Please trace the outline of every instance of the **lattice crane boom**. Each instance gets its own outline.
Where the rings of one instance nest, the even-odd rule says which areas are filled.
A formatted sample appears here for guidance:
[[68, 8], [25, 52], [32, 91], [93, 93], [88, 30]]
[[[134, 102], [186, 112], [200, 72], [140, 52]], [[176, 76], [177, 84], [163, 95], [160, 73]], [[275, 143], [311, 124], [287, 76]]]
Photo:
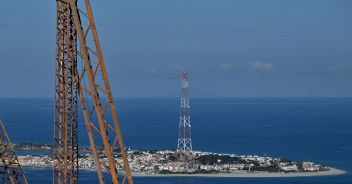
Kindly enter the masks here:
[[9, 184], [28, 184], [26, 177], [22, 169], [17, 156], [12, 145], [5, 128], [0, 118], [0, 177], [2, 181], [0, 183]]
[[[67, 43], [65, 49], [57, 50], [59, 54], [67, 55], [63, 62], [67, 62], [70, 67], [74, 67], [71, 73], [67, 72], [65, 80], [58, 80], [56, 86], [65, 85], [66, 78], [73, 78], [77, 83], [77, 87], [67, 88], [63, 88], [65, 92], [62, 100], [69, 98], [69, 90], [76, 90], [79, 96], [91, 146], [98, 173], [100, 184], [105, 183], [105, 179], [103, 174], [103, 170], [108, 171], [114, 184], [125, 183], [133, 184], [133, 182], [124, 145], [116, 110], [111, 91], [106, 69], [98, 35], [91, 7], [89, 0], [84, 1], [86, 12], [78, 8], [77, 0], [57, 0], [57, 9], [61, 3], [67, 7], [66, 14], [66, 19], [69, 26], [64, 27], [67, 31], [66, 37]], [[69, 123], [67, 116], [68, 111], [62, 110], [61, 113], [65, 121], [60, 122], [56, 127], [63, 127], [64, 131], [60, 131], [64, 134], [62, 144], [55, 149], [60, 150], [62, 145], [67, 151], [69, 136], [68, 132], [77, 132], [77, 128], [72, 126], [67, 126]], [[59, 181], [55, 180], [54, 183], [77, 183], [73, 180], [69, 180], [67, 176], [69, 165], [73, 168], [74, 162], [64, 163], [70, 159], [66, 159], [67, 155], [63, 157], [57, 157], [58, 163], [63, 162], [64, 166], [61, 175], [67, 179]], [[119, 154], [121, 155], [122, 161], [117, 160], [115, 147], [119, 147]], [[121, 181], [119, 178], [118, 169], [122, 169], [125, 174]], [[55, 73], [60, 74], [60, 70], [57, 69]], [[61, 63], [57, 58], [58, 65]], [[71, 31], [69, 27], [75, 28]]]
[[78, 82], [75, 76], [77, 66], [76, 59], [77, 54], [76, 33], [72, 18], [72, 11], [70, 8], [68, 3], [64, 1], [57, 1], [56, 44], [56, 66], [55, 89], [55, 98], [54, 105], [55, 109], [54, 114], [54, 146], [55, 144], [54, 152], [53, 179], [53, 183], [78, 183]]

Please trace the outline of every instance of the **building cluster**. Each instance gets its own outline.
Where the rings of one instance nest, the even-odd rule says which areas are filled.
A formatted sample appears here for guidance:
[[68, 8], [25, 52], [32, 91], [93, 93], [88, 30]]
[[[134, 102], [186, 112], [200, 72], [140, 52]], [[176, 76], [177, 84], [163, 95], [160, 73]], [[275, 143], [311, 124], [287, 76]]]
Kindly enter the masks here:
[[323, 169], [323, 170], [328, 168], [321, 166], [321, 165], [310, 162], [303, 162], [302, 165], [302, 169], [305, 171], [311, 171], [309, 172], [319, 171]]
[[[208, 152], [197, 152], [195, 151], [191, 152], [193, 160], [181, 161], [177, 158], [177, 154], [173, 151], [169, 150], [163, 151], [145, 151], [127, 150], [131, 171], [147, 174], [200, 174], [242, 172], [259, 171], [278, 172], [313, 172], [320, 171], [326, 167], [309, 162], [295, 162], [266, 156], [246, 155], [224, 154], [216, 154]], [[19, 156], [20, 163], [24, 166], [33, 167], [52, 167], [53, 161], [51, 156], [45, 155], [31, 156], [33, 155], [26, 155], [24, 156]], [[95, 162], [92, 155], [87, 153], [79, 157], [79, 167], [88, 170], [95, 170], [96, 168]], [[122, 158], [116, 158], [121, 168], [123, 164]], [[199, 160], [199, 158], [204, 157], [205, 155], [207, 160]], [[236, 159], [236, 162], [232, 162], [231, 159]], [[221, 158], [227, 158], [227, 160], [221, 160]]]
[[47, 155], [38, 155], [34, 156], [30, 155], [21, 156], [22, 155], [18, 156], [19, 161], [22, 166], [33, 167], [51, 167], [52, 165], [52, 157]]

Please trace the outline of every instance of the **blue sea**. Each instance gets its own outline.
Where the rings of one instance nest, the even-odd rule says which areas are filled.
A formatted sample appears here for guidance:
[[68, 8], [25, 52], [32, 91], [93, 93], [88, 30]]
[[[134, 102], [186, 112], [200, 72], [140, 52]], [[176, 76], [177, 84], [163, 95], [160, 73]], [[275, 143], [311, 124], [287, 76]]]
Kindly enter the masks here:
[[[345, 170], [348, 174], [337, 176], [293, 178], [209, 178], [187, 177], [135, 178], [135, 184], [245, 184], [328, 184], [332, 183], [341, 184], [352, 184], [352, 98], [191, 98], [191, 117], [193, 146], [194, 150], [230, 153], [268, 155], [278, 157], [286, 157], [298, 160], [307, 160]], [[179, 98], [118, 98], [116, 102], [126, 146], [138, 149], [175, 149], [177, 143], [179, 106]], [[52, 143], [53, 131], [53, 100], [49, 98], [0, 98], [0, 115], [7, 129], [13, 143]], [[30, 183], [51, 183], [51, 169], [36, 169], [24, 168]], [[92, 184], [98, 183], [96, 173], [81, 171], [80, 183]], [[80, 145], [88, 145], [88, 139], [82, 117], [80, 117]]]

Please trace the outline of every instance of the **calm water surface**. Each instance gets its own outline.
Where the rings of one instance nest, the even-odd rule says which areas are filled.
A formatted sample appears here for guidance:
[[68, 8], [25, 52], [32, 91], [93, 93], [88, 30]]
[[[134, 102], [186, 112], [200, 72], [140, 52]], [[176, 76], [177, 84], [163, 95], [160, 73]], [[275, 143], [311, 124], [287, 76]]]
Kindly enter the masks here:
[[[135, 183], [177, 184], [196, 184], [200, 183], [229, 184], [235, 183], [268, 184], [284, 183], [291, 184], [323, 184], [327, 183], [352, 184], [352, 98], [219, 98], [196, 98], [191, 100], [191, 113], [193, 146], [195, 150], [232, 153], [265, 155], [287, 157], [299, 160], [308, 160], [346, 170], [347, 174], [339, 176], [325, 177], [289, 178], [202, 178], [191, 177], [183, 178], [135, 178]], [[127, 146], [139, 149], [174, 149], [177, 144], [179, 100], [175, 98], [124, 98], [116, 100], [123, 133]], [[0, 98], [0, 114], [13, 142], [23, 142], [52, 143], [53, 123], [52, 124], [53, 111], [52, 98]], [[27, 175], [31, 183], [51, 183], [51, 169], [32, 169], [26, 168]], [[80, 183], [97, 183], [96, 173], [81, 171]], [[80, 145], [88, 145], [88, 140], [82, 118], [80, 116]]]

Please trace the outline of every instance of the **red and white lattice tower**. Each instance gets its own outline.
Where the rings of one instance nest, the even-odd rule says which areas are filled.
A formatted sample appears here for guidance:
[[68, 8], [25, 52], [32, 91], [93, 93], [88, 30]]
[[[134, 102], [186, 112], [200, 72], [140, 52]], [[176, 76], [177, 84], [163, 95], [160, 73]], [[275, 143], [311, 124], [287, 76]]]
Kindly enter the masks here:
[[187, 72], [183, 71], [181, 75], [182, 84], [182, 88], [181, 105], [180, 109], [179, 130], [179, 135], [178, 140], [177, 151], [183, 153], [191, 152], [192, 150], [191, 130], [190, 111], [189, 90], [189, 76]]

